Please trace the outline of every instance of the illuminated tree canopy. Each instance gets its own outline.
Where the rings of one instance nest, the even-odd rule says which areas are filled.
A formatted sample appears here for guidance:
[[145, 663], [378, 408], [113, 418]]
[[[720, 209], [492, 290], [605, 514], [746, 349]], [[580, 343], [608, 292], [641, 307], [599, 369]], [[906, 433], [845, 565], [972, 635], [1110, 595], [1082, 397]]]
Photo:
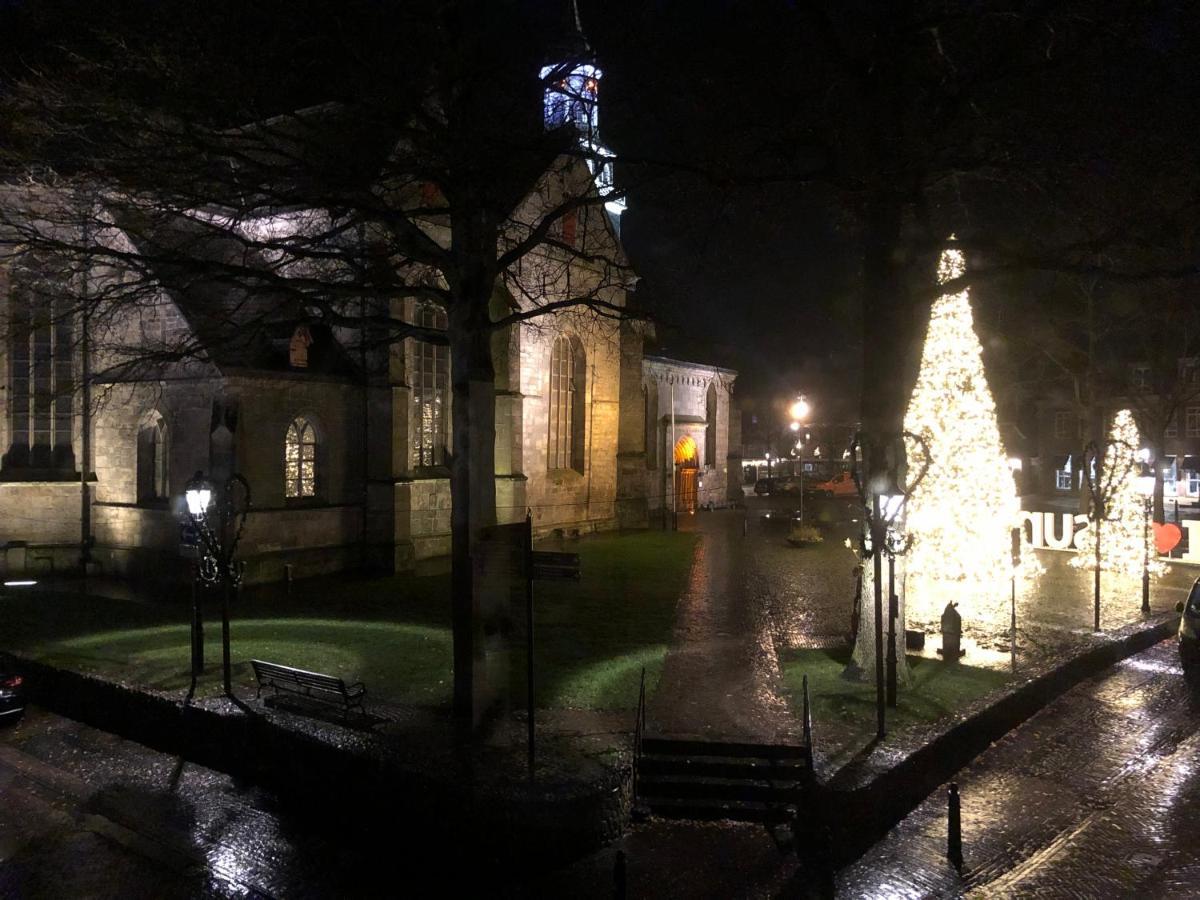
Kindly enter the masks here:
[[[1123, 408], [1115, 415], [1110, 429], [1101, 472], [1098, 477], [1104, 497], [1105, 514], [1101, 526], [1100, 569], [1125, 576], [1140, 578], [1148, 557], [1150, 575], [1157, 576], [1166, 571], [1166, 565], [1159, 560], [1152, 530], [1146, 529], [1144, 499], [1137, 486], [1139, 471], [1135, 456], [1141, 444], [1141, 437], [1132, 412]], [[1079, 552], [1071, 560], [1072, 565], [1082, 568], [1095, 567], [1095, 542], [1096, 524], [1094, 520], [1074, 538]]]
[[[976, 334], [967, 290], [941, 296], [932, 307], [918, 378], [905, 415], [905, 430], [925, 438], [930, 458], [928, 472], [907, 503], [905, 527], [914, 540], [906, 561], [909, 588], [908, 611], [917, 623], [936, 621], [949, 598], [960, 602], [964, 619], [989, 618], [1007, 602], [1007, 582], [1011, 575], [1010, 534], [1017, 512], [1016, 490], [997, 427], [996, 408], [984, 371], [981, 346]], [[939, 261], [938, 278], [942, 284], [962, 276], [965, 268], [962, 251], [947, 248]], [[911, 440], [907, 451], [915, 466], [923, 451]], [[937, 584], [956, 586], [952, 594], [934, 589]]]

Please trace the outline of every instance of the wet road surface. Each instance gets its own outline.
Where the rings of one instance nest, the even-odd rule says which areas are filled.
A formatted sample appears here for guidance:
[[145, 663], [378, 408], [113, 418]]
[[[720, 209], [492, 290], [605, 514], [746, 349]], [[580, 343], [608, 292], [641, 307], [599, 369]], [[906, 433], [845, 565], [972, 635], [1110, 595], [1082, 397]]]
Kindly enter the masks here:
[[398, 883], [415, 890], [438, 877], [431, 860], [407, 854], [397, 841], [386, 855], [366, 842], [369, 835], [323, 827], [268, 793], [225, 775], [32, 707], [21, 723], [0, 730], [0, 898], [171, 898], [396, 896]]
[[959, 773], [965, 865], [960, 877], [946, 861], [946, 785], [935, 792], [887, 837], [838, 877], [838, 895], [848, 897], [1194, 897], [1200, 894], [1200, 697], [1186, 682], [1174, 641], [1166, 641], [1121, 663], [1072, 690], [997, 743]]

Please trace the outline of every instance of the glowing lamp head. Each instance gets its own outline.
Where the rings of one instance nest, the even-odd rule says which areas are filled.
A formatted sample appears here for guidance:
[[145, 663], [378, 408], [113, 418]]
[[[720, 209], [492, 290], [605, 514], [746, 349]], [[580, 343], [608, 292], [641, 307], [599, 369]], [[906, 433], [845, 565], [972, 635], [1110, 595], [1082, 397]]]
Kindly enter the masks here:
[[199, 516], [204, 514], [211, 502], [211, 490], [206, 489], [189, 489], [185, 494], [187, 506], [189, 513], [194, 516]]
[[1020, 472], [1023, 467], [1022, 459], [1018, 457], [1010, 457], [1008, 460], [1008, 465], [1013, 472]]
[[800, 395], [791, 405], [789, 409], [789, 413], [792, 419], [796, 421], [803, 420], [809, 415], [811, 407], [803, 395]]
[[800, 427], [800, 421], [792, 421], [789, 426], [790, 430], [793, 432], [798, 432]]
[[185, 499], [188, 512], [192, 517], [198, 517], [205, 514], [212, 500], [213, 493], [210, 485], [201, 472], [197, 472], [188, 482], [185, 487]]
[[1155, 483], [1155, 477], [1153, 473], [1138, 476], [1136, 480], [1137, 491], [1144, 497], [1148, 498], [1153, 495]]
[[1140, 448], [1136, 455], [1136, 459], [1143, 464], [1149, 464], [1151, 457], [1151, 452], [1149, 448]]

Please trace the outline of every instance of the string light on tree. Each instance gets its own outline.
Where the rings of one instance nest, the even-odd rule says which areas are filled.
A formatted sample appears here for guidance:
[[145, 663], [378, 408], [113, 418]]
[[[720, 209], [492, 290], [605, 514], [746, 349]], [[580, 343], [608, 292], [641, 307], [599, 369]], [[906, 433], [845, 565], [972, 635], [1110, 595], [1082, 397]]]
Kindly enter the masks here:
[[[974, 328], [968, 289], [941, 296], [932, 307], [918, 378], [904, 419], [905, 429], [926, 439], [930, 460], [928, 472], [906, 505], [906, 527], [914, 542], [907, 557], [908, 613], [916, 624], [937, 621], [948, 599], [958, 601], [964, 620], [975, 623], [1008, 621], [1009, 579], [1012, 575], [1011, 534], [1018, 512], [1015, 482], [999, 434], [995, 404], [987, 383], [980, 344]], [[939, 285], [963, 276], [965, 264], [962, 252], [950, 247], [943, 252], [938, 265]], [[907, 448], [911, 457], [921, 451], [912, 441]], [[953, 584], [953, 593], [937, 589]]]
[[[1139, 467], [1136, 460], [1136, 453], [1141, 444], [1140, 434], [1131, 410], [1122, 409], [1115, 415], [1109, 433], [1100, 476], [1101, 483], [1107, 490], [1104, 520], [1101, 527], [1100, 568], [1123, 577], [1140, 578], [1145, 563], [1151, 575], [1156, 577], [1164, 573], [1167, 567], [1159, 560], [1153, 533], [1145, 528], [1145, 499], [1138, 487]], [[1080, 552], [1072, 558], [1071, 564], [1080, 568], [1092, 568], [1095, 564], [1095, 522], [1090, 522], [1086, 528], [1075, 535], [1075, 545]]]

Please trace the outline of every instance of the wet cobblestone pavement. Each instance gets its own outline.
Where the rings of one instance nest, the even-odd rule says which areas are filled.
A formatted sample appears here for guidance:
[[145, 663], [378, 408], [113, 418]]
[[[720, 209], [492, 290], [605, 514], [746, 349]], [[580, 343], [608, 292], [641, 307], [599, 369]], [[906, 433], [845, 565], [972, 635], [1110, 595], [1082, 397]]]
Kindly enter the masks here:
[[432, 858], [388, 837], [396, 833], [391, 823], [363, 823], [361, 830], [316, 820], [309, 812], [234, 778], [32, 707], [20, 723], [0, 730], [0, 897], [33, 900], [40, 898], [302, 898], [395, 896], [399, 882], [417, 894], [454, 883], [451, 875]]
[[1173, 641], [1165, 641], [1073, 689], [985, 752], [956, 776], [962, 798], [962, 825], [965, 865], [960, 877], [946, 861], [946, 785], [937, 790], [867, 854], [837, 877], [839, 897], [1195, 897], [1200, 871], [1200, 702], [1186, 679]]

